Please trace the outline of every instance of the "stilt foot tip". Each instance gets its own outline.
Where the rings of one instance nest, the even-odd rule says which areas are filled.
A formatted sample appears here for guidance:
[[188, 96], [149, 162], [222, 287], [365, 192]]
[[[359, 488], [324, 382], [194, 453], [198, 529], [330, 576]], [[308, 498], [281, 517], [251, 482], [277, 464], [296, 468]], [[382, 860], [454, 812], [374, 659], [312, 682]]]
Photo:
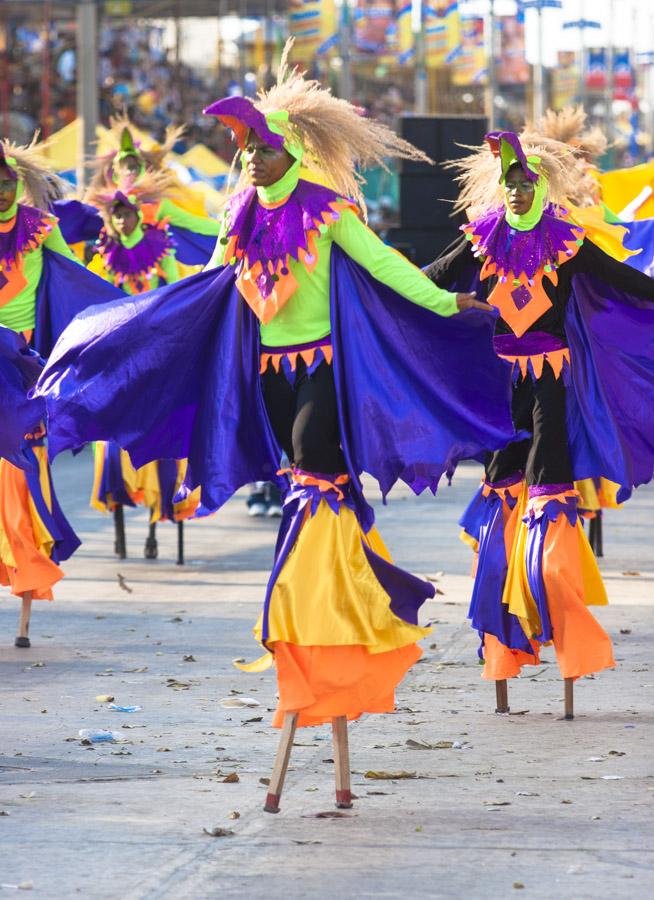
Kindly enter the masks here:
[[275, 794], [267, 794], [266, 799], [264, 807], [264, 811], [270, 813], [278, 813], [280, 810], [279, 806], [280, 796]]
[[15, 639], [14, 646], [18, 648], [31, 648], [31, 643], [29, 637], [17, 636]]
[[574, 714], [570, 713], [566, 713], [564, 717], [564, 718], [566, 721], [570, 721], [574, 719]]
[[510, 709], [509, 707], [506, 707], [502, 708], [496, 708], [495, 711], [496, 714], [505, 715], [510, 713]]
[[347, 790], [336, 790], [336, 807], [342, 809], [348, 809], [353, 807], [351, 791]]

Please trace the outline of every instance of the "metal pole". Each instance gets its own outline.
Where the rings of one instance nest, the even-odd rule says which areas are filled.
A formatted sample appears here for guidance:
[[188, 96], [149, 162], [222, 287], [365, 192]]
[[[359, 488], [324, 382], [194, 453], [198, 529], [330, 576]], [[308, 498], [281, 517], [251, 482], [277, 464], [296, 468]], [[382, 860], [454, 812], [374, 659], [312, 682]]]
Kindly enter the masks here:
[[80, 122], [80, 135], [78, 149], [77, 182], [79, 192], [84, 190], [86, 177], [84, 161], [93, 154], [98, 118], [97, 16], [96, 6], [94, 0], [79, 0], [77, 7], [77, 111]]
[[495, 6], [495, 0], [490, 0], [489, 5], [488, 26], [489, 30], [488, 53], [488, 81], [487, 104], [487, 115], [489, 127], [492, 132], [495, 128], [495, 100], [497, 93], [496, 58], [497, 44]]
[[582, 0], [581, 5], [580, 39], [581, 57], [579, 70], [581, 79], [579, 96], [581, 106], [585, 109], [588, 103], [587, 88], [587, 52], [585, 36], [585, 4]]
[[428, 111], [428, 85], [425, 52], [424, 13], [422, 0], [412, 0], [412, 7], [411, 12], [414, 43], [415, 107], [415, 114], [420, 115], [426, 115]]
[[51, 130], [51, 75], [50, 30], [52, 22], [51, 0], [44, 0], [43, 21], [43, 40], [41, 94], [41, 136], [45, 141], [50, 136]]
[[10, 138], [10, 98], [9, 75], [8, 45], [7, 40], [8, 29], [7, 24], [7, 11], [0, 6], [0, 110], [2, 130], [0, 135], [6, 138]]
[[613, 31], [615, 23], [615, 5], [614, 0], [610, 0], [609, 9], [609, 19], [607, 51], [607, 80], [605, 94], [605, 110], [606, 108], [605, 129], [609, 144], [613, 143], [615, 134], [612, 111], [613, 101], [615, 89], [614, 68], [614, 44]]
[[538, 54], [533, 76], [533, 118], [534, 122], [538, 121], [544, 114], [545, 110], [544, 97], [543, 34], [542, 8], [539, 4], [537, 8], [537, 20]]
[[340, 98], [350, 101], [353, 93], [352, 82], [351, 53], [351, 16], [349, 4], [349, 0], [341, 0], [341, 21], [339, 30], [340, 40], [340, 55], [342, 64], [340, 82]]

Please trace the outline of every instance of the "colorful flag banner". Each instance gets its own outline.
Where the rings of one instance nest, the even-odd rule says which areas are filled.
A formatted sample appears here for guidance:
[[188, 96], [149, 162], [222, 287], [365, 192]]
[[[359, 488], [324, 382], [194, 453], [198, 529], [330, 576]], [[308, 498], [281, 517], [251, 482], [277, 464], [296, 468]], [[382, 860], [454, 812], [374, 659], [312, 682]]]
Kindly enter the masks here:
[[573, 102], [577, 97], [579, 86], [579, 73], [576, 61], [576, 55], [574, 51], [559, 51], [557, 55], [557, 65], [551, 72], [552, 93], [551, 98], [553, 109], [559, 110]]
[[457, 86], [486, 85], [488, 76], [486, 53], [484, 43], [484, 19], [480, 17], [461, 17], [461, 43], [452, 60], [453, 69], [452, 74], [452, 83]]
[[530, 78], [530, 70], [526, 57], [524, 16], [514, 15], [516, 16], [499, 16], [496, 20], [496, 41], [497, 55], [495, 72], [498, 85], [527, 84]]

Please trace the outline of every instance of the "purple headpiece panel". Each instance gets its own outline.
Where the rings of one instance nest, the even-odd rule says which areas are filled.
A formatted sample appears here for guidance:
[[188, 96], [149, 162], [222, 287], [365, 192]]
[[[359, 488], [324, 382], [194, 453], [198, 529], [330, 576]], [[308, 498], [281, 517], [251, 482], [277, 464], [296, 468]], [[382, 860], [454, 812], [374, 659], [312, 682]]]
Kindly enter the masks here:
[[217, 116], [224, 125], [232, 129], [240, 149], [244, 149], [249, 130], [253, 130], [264, 141], [277, 149], [282, 149], [284, 142], [284, 137], [270, 130], [264, 114], [254, 106], [249, 99], [241, 97], [228, 97], [215, 102], [204, 109], [204, 114]]

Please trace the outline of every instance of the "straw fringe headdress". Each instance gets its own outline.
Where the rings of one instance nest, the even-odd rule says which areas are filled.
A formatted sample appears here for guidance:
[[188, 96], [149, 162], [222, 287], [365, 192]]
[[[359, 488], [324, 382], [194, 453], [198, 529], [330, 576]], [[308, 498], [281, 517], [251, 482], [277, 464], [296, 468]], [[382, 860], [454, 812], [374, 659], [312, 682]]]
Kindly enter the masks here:
[[[455, 178], [460, 188], [459, 196], [454, 204], [454, 212], [466, 212], [470, 218], [478, 217], [504, 204], [504, 193], [500, 182], [501, 162], [494, 156], [488, 144], [476, 147], [465, 147], [471, 151], [467, 157], [446, 162], [444, 167], [456, 173]], [[580, 176], [578, 164], [567, 145], [555, 140], [544, 138], [532, 142], [521, 135], [520, 139], [525, 155], [541, 157], [538, 169], [548, 180], [547, 201], [557, 206], [565, 206], [565, 202], [576, 190]]]
[[354, 199], [364, 212], [366, 208], [362, 190], [365, 179], [359, 170], [374, 166], [387, 167], [386, 158], [394, 157], [433, 163], [423, 152], [396, 134], [385, 124], [364, 116], [362, 111], [347, 101], [335, 97], [316, 80], [306, 79], [297, 67], [290, 68], [288, 58], [294, 42], [292, 38], [286, 43], [281, 59], [276, 85], [266, 91], [260, 91], [254, 107], [265, 115], [283, 110], [288, 113], [288, 121], [278, 123], [285, 140], [304, 146], [303, 164], [310, 169], [318, 170], [334, 190], [348, 198]]
[[150, 148], [146, 149], [139, 145], [134, 136], [135, 128], [125, 112], [110, 118], [110, 126], [108, 130], [108, 140], [113, 147], [109, 153], [87, 161], [92, 174], [90, 188], [94, 190], [99, 190], [108, 182], [112, 181], [112, 171], [113, 163], [117, 155], [124, 147], [126, 138], [133, 146], [137, 155], [143, 160], [146, 171], [159, 171], [163, 169], [165, 159], [186, 130], [186, 126], [167, 125], [164, 141], [160, 144], [154, 143]]
[[587, 116], [582, 106], [569, 105], [557, 112], [550, 109], [533, 125], [527, 125], [521, 134], [528, 140], [537, 140], [541, 137], [555, 140], [567, 144], [572, 147], [575, 154], [590, 160], [594, 160], [605, 152], [608, 146], [608, 141], [601, 128], [596, 126], [586, 127]]
[[115, 233], [112, 220], [112, 214], [115, 203], [126, 201], [136, 209], [140, 210], [144, 204], [157, 204], [169, 194], [176, 184], [176, 180], [173, 174], [164, 170], [159, 172], [147, 172], [137, 179], [126, 178], [115, 184], [105, 184], [98, 188], [90, 187], [85, 197], [85, 201], [98, 209], [103, 220], [105, 228], [115, 238]]
[[27, 203], [37, 208], [47, 210], [52, 202], [65, 196], [70, 189], [65, 181], [53, 172], [50, 162], [46, 154], [47, 142], [38, 142], [38, 134], [35, 134], [29, 145], [19, 145], [7, 139], [0, 140], [2, 155], [6, 158], [15, 160], [15, 165], [11, 165], [22, 182], [24, 191], [22, 199]]

